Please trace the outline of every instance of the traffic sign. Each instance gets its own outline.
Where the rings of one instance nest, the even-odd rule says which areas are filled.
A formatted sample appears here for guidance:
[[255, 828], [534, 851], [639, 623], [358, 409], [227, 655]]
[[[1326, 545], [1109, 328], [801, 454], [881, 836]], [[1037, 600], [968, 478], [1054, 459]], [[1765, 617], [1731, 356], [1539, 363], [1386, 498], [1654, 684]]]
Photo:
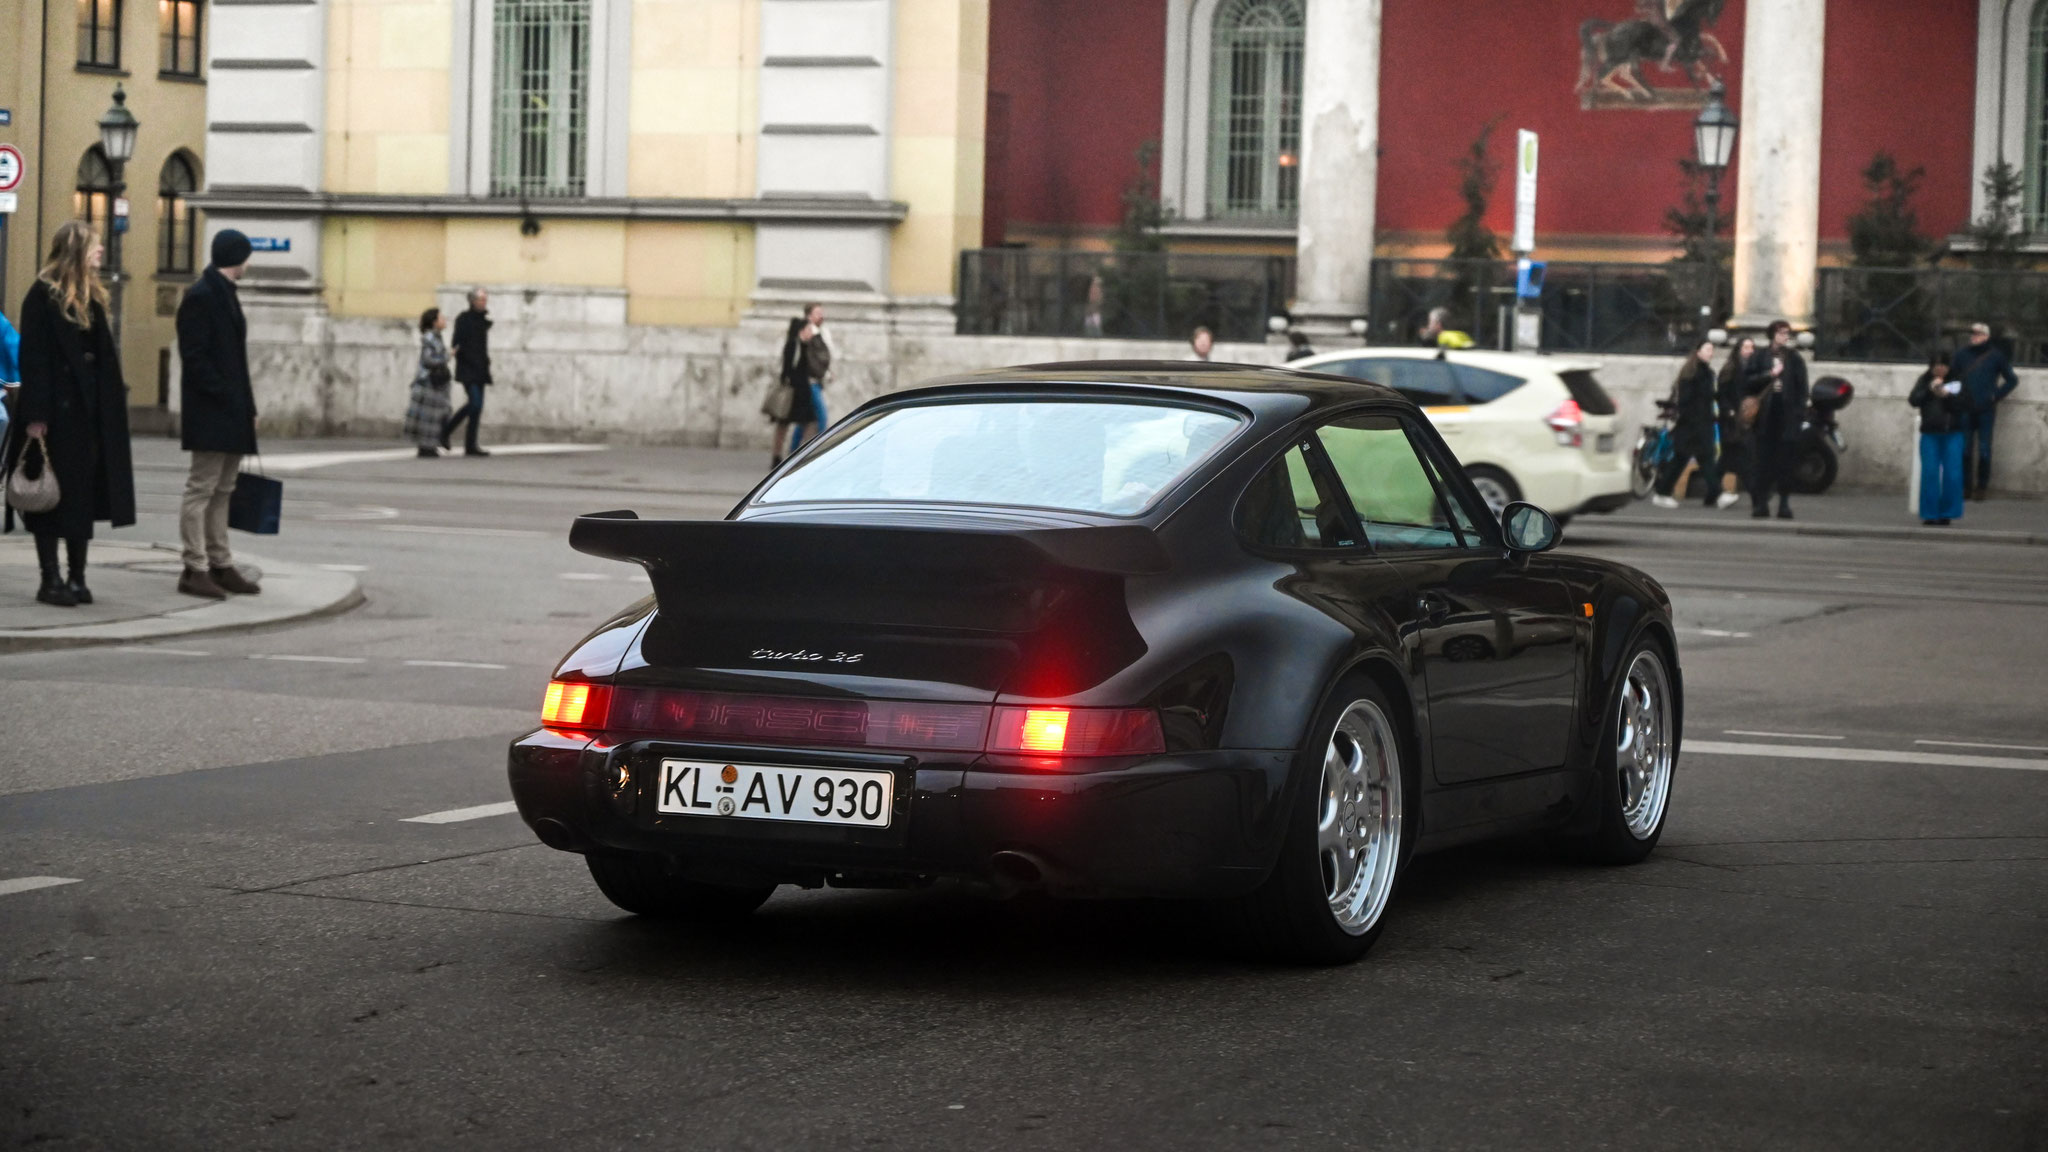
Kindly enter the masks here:
[[25, 162], [19, 150], [11, 144], [0, 144], [0, 192], [9, 192], [14, 190], [21, 182], [25, 174]]
[[10, 109], [4, 108], [0, 108], [0, 126], [6, 126], [11, 125], [12, 114]]
[[1517, 177], [1514, 232], [1511, 247], [1515, 252], [1526, 254], [1534, 250], [1538, 162], [1538, 134], [1532, 131], [1520, 130], [1517, 135]]
[[291, 242], [289, 237], [249, 237], [252, 251], [261, 252], [291, 252]]
[[18, 203], [18, 194], [10, 192], [0, 193], [0, 215], [11, 214], [17, 211]]

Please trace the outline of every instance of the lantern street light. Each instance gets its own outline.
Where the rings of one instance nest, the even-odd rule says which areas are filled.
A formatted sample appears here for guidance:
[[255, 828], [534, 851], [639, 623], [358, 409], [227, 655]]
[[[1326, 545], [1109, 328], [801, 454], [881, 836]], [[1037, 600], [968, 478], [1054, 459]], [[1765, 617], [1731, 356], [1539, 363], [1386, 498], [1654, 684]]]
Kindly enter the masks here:
[[1711, 326], [1712, 312], [1718, 300], [1718, 228], [1719, 186], [1722, 175], [1733, 155], [1740, 123], [1723, 101], [1724, 87], [1717, 81], [1710, 90], [1708, 99], [1694, 123], [1696, 163], [1707, 174], [1708, 186], [1705, 197], [1707, 216], [1706, 244], [1707, 286], [1706, 303], [1702, 305], [1702, 331]]
[[106, 278], [111, 284], [111, 331], [118, 348], [122, 329], [122, 304], [125, 276], [122, 269], [122, 238], [125, 222], [118, 212], [125, 190], [124, 167], [134, 154], [139, 122], [125, 107], [126, 95], [118, 82], [113, 97], [114, 103], [98, 120], [102, 151], [110, 167], [111, 185], [108, 207], [107, 266]]

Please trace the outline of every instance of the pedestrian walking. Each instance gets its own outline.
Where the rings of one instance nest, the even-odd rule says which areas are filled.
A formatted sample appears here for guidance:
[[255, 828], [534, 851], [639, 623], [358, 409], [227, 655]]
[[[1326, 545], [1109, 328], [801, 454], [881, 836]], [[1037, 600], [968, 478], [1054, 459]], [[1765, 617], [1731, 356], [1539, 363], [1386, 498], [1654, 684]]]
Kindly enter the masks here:
[[1991, 478], [1996, 406], [2017, 387], [2018, 377], [2004, 351], [1992, 343], [1989, 325], [1982, 322], [1972, 324], [1969, 343], [1954, 355], [1949, 378], [1960, 383], [1968, 406], [1961, 429], [1973, 443], [1966, 448], [1966, 464], [1974, 461], [1974, 473], [1966, 466], [1963, 477], [1967, 497], [1981, 501], [1986, 498]]
[[488, 315], [488, 291], [480, 286], [472, 288], [468, 296], [468, 307], [454, 322], [452, 349], [454, 361], [454, 378], [465, 390], [466, 404], [442, 425], [437, 445], [444, 450], [449, 449], [454, 428], [466, 424], [464, 455], [475, 457], [489, 456], [489, 452], [479, 446], [478, 439], [486, 388], [493, 383], [488, 341], [493, 322]]
[[1739, 502], [1738, 491], [1742, 478], [1750, 473], [1752, 466], [1753, 429], [1740, 418], [1741, 403], [1746, 394], [1747, 368], [1758, 350], [1753, 337], [1742, 337], [1724, 364], [1718, 377], [1716, 395], [1719, 438], [1716, 468], [1716, 487], [1721, 490], [1715, 506], [1720, 509], [1730, 508]]
[[[1704, 479], [1713, 475], [1716, 392], [1717, 379], [1712, 364], [1715, 348], [1711, 342], [1701, 341], [1681, 369], [1673, 387], [1672, 399], [1675, 409], [1675, 421], [1672, 436], [1673, 451], [1663, 464], [1652, 503], [1660, 508], [1677, 508], [1678, 501], [1673, 494], [1677, 480], [1689, 462], [1696, 467]], [[1711, 509], [1716, 502], [1712, 484], [1705, 484], [1704, 504]]]
[[[789, 433], [789, 453], [793, 454], [805, 440], [808, 429], [810, 439], [815, 439], [829, 423], [823, 391], [832, 371], [833, 352], [825, 326], [825, 313], [821, 304], [812, 303], [805, 306], [803, 315], [791, 321], [782, 353], [780, 377], [792, 393], [787, 418], [775, 426], [775, 451], [779, 452], [785, 433]], [[774, 462], [779, 463], [782, 457], [776, 456]]]
[[[41, 578], [36, 600], [66, 608], [94, 602], [85, 577], [94, 522], [105, 521], [118, 528], [135, 523], [135, 505], [125, 385], [107, 315], [107, 292], [98, 274], [104, 252], [97, 233], [87, 222], [70, 221], [56, 229], [46, 260], [21, 305], [19, 403], [4, 456], [4, 473], [11, 474], [23, 451], [38, 451], [58, 485], [58, 504], [46, 511], [21, 514], [23, 525], [34, 535]], [[64, 542], [69, 579], [59, 573], [58, 541]]]
[[422, 312], [419, 322], [420, 344], [410, 398], [402, 429], [403, 435], [416, 443], [419, 457], [434, 458], [440, 455], [441, 431], [448, 421], [451, 406], [449, 386], [452, 375], [449, 365], [450, 356], [442, 334], [448, 323], [436, 306]]
[[1919, 514], [1925, 526], [1947, 526], [1964, 514], [1965, 438], [1964, 424], [1972, 408], [1962, 382], [1952, 376], [1948, 355], [1937, 353], [1911, 390], [1908, 401], [1919, 410]]
[[1780, 319], [1769, 325], [1769, 346], [1752, 360], [1746, 390], [1759, 401], [1755, 418], [1754, 467], [1751, 492], [1753, 518], [1769, 518], [1772, 491], [1777, 492], [1777, 518], [1789, 520], [1794, 518], [1789, 501], [1789, 489], [1809, 398], [1809, 386], [1805, 361], [1793, 344], [1790, 322]]
[[1214, 344], [1213, 332], [1205, 326], [1197, 326], [1191, 334], [1189, 343], [1195, 360], [1205, 362], [1210, 361]]
[[229, 594], [257, 594], [261, 587], [235, 567], [228, 538], [228, 512], [242, 460], [257, 451], [255, 428], [256, 411], [246, 349], [246, 321], [238, 300], [238, 286], [253, 248], [248, 238], [236, 229], [223, 229], [211, 241], [209, 265], [184, 294], [175, 317], [181, 364], [181, 446], [192, 455], [179, 515], [184, 567], [177, 587], [181, 593], [219, 601]]

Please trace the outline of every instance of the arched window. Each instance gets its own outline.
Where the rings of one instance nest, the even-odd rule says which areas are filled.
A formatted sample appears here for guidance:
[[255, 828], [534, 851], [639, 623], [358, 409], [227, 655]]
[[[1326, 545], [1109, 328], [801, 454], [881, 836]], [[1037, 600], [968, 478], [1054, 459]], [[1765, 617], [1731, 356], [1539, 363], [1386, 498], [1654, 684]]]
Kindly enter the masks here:
[[2024, 175], [2025, 185], [2024, 200], [2027, 228], [2036, 232], [2048, 230], [2048, 0], [2039, 0], [2031, 18], [2028, 53], [2029, 65], [2029, 95], [2026, 128], [2027, 148]]
[[1223, 0], [1216, 12], [1212, 39], [1209, 110], [1208, 193], [1210, 216], [1291, 221], [1298, 203], [1304, 21], [1303, 0]]
[[112, 169], [100, 146], [96, 144], [87, 149], [78, 166], [74, 207], [76, 217], [94, 225], [104, 234], [107, 229], [114, 183]]
[[158, 268], [159, 273], [191, 273], [195, 267], [195, 225], [188, 197], [198, 189], [197, 163], [188, 152], [181, 150], [170, 154], [161, 171], [159, 181], [158, 226], [159, 233]]

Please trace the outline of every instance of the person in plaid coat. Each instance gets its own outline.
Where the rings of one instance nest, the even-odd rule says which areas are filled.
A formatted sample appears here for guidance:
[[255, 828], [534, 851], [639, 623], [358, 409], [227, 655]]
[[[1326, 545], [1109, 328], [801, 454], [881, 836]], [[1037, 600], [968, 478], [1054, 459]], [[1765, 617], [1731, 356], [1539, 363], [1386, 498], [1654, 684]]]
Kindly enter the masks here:
[[403, 435], [418, 445], [418, 455], [422, 457], [439, 457], [441, 431], [451, 411], [449, 355], [442, 333], [448, 324], [438, 308], [427, 308], [419, 320], [420, 349], [408, 407], [403, 424]]

